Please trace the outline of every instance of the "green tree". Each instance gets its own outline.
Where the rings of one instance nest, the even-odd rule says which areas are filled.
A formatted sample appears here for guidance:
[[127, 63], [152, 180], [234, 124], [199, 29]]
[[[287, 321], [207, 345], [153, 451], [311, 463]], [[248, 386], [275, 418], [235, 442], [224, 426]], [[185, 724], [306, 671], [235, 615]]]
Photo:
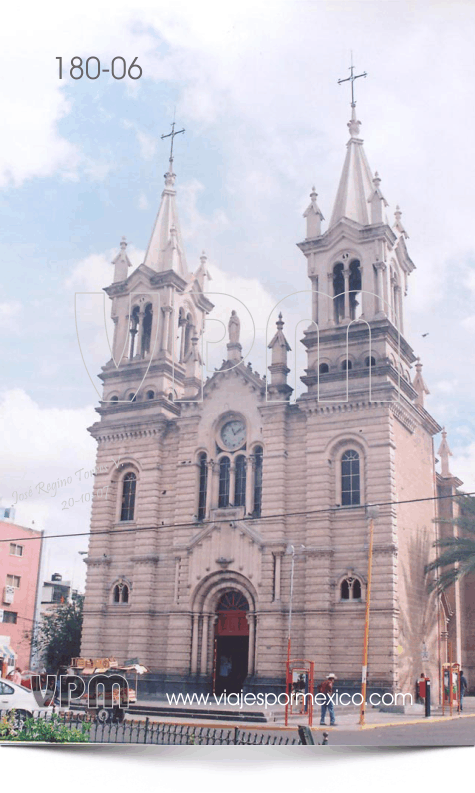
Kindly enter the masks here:
[[475, 498], [467, 495], [459, 495], [456, 500], [460, 507], [460, 514], [451, 520], [438, 519], [438, 523], [450, 524], [457, 527], [459, 536], [441, 537], [432, 546], [437, 548], [439, 552], [435, 559], [425, 567], [426, 574], [434, 571], [438, 574], [428, 585], [429, 592], [435, 591], [439, 594], [465, 576], [475, 572]]
[[80, 646], [83, 618], [83, 597], [75, 601], [59, 605], [54, 612], [42, 616], [36, 636], [32, 639], [32, 647], [42, 658], [48, 672], [56, 673], [60, 666], [69, 666], [72, 657], [80, 656]]

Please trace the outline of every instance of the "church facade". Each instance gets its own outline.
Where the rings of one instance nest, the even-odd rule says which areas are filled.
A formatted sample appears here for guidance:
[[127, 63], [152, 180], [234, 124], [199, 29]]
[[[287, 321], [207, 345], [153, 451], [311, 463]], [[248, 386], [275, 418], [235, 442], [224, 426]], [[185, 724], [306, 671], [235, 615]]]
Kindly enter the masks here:
[[[130, 275], [125, 240], [114, 263], [114, 282], [104, 290], [111, 299], [114, 324], [113, 358], [102, 368], [103, 398], [97, 410], [100, 418], [89, 430], [98, 443], [95, 490], [108, 486], [108, 498], [93, 497], [81, 654], [88, 657], [116, 656], [119, 662], [135, 657], [150, 670], [146, 682], [149, 691], [254, 691], [283, 689], [289, 634], [292, 657], [313, 660], [317, 678], [334, 671], [341, 689], [360, 685], [368, 575], [369, 528], [366, 504], [379, 504], [374, 531], [368, 670], [368, 688], [411, 693], [422, 669], [432, 680], [437, 693], [440, 662], [447, 660], [440, 600], [428, 595], [424, 567], [434, 553], [437, 486], [444, 485], [444, 471], [436, 476], [433, 438], [442, 429], [424, 407], [425, 384], [420, 363], [404, 334], [404, 298], [414, 265], [409, 256], [399, 207], [389, 224], [379, 176], [369, 169], [353, 104], [346, 156], [331, 219], [325, 232], [314, 188], [305, 214], [306, 238], [298, 245], [306, 259], [312, 294], [312, 322], [302, 335], [308, 364], [301, 378], [306, 389], [292, 401], [283, 317], [279, 316], [270, 346], [269, 377], [263, 378], [242, 360], [239, 317], [231, 314], [225, 360], [220, 370], [203, 382], [200, 349], [204, 320], [214, 307], [206, 295], [206, 256], [193, 275], [188, 268], [177, 214], [172, 156], [145, 261]], [[446, 467], [446, 486], [458, 485]]]

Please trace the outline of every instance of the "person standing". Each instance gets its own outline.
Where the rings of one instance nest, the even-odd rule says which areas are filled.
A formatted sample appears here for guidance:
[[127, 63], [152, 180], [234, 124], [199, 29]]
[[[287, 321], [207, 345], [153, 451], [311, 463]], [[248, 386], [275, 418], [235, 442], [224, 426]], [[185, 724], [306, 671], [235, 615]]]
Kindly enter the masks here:
[[318, 686], [318, 692], [325, 694], [325, 701], [321, 706], [321, 716], [320, 725], [325, 726], [325, 719], [327, 708], [330, 716], [330, 726], [336, 726], [334, 707], [331, 697], [333, 692], [333, 686], [336, 679], [336, 674], [330, 673], [322, 683]]
[[468, 683], [463, 671], [462, 669], [460, 672], [460, 711], [464, 710], [463, 709], [463, 698], [468, 688]]

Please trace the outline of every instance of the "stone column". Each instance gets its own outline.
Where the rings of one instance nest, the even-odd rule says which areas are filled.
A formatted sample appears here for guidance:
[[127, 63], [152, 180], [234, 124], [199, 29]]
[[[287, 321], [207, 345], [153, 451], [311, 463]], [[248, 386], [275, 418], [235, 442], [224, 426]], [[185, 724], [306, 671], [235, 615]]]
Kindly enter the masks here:
[[254, 613], [249, 613], [246, 617], [249, 627], [249, 636], [248, 659], [248, 674], [253, 676], [255, 665], [255, 620], [256, 618]]
[[324, 326], [325, 322], [332, 327], [335, 323], [334, 318], [334, 309], [333, 290], [333, 272], [328, 272], [327, 277], [328, 281], [327, 292], [329, 296], [328, 298], [324, 298], [325, 307], [325, 311], [324, 316], [322, 319], [322, 327]]
[[208, 658], [208, 644], [209, 626], [212, 615], [207, 614], [203, 614], [202, 629], [201, 657], [200, 672], [203, 676], [207, 674]]
[[168, 327], [167, 350], [171, 355], [174, 346], [173, 342], [174, 322], [173, 309], [169, 306], [168, 317]]
[[127, 345], [129, 333], [129, 315], [119, 316], [115, 326], [113, 351], [115, 363], [119, 365], [121, 361], [127, 359], [129, 350]]
[[168, 335], [168, 325], [169, 327], [168, 318], [168, 313], [172, 311], [171, 306], [164, 306], [161, 310], [161, 315], [162, 321], [161, 325], [160, 342], [160, 351], [167, 351]]
[[135, 354], [142, 357], [142, 347], [143, 329], [145, 312], [143, 304], [139, 312], [139, 316], [138, 333], [136, 339], [136, 347]]
[[191, 674], [197, 674], [198, 646], [199, 613], [195, 612], [192, 616], [192, 639], [191, 662]]
[[215, 461], [211, 461], [210, 482], [211, 496], [209, 508], [212, 509], [216, 508], [218, 505], [219, 483], [219, 462]]
[[384, 262], [376, 262], [375, 265], [377, 271], [378, 297], [378, 309], [377, 318], [381, 318], [386, 317], [387, 313], [385, 309], [384, 294], [384, 271], [386, 270], [386, 266]]
[[377, 312], [377, 298], [374, 294], [374, 274], [372, 264], [367, 264], [363, 266], [360, 266], [362, 287], [361, 290], [361, 296], [362, 308], [361, 319], [368, 321], [372, 320]]
[[234, 504], [235, 494], [235, 458], [231, 458], [230, 470], [229, 489], [229, 504]]
[[402, 291], [401, 287], [397, 285], [395, 288], [396, 295], [397, 315], [397, 328], [402, 335], [403, 331], [403, 310], [402, 295]]
[[152, 319], [150, 345], [150, 358], [152, 359], [156, 357], [160, 347], [160, 335], [159, 320], [161, 315], [160, 308], [160, 297], [158, 293], [153, 293], [154, 300], [152, 297]]

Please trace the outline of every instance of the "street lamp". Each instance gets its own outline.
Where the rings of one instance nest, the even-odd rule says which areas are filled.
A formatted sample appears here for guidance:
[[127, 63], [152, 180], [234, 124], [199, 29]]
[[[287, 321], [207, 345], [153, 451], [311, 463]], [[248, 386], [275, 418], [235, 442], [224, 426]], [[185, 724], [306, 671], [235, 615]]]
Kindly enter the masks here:
[[369, 624], [370, 606], [371, 586], [372, 566], [373, 548], [374, 526], [374, 519], [378, 517], [379, 509], [378, 505], [368, 505], [366, 509], [366, 518], [369, 522], [369, 540], [368, 563], [367, 588], [366, 597], [365, 623], [364, 632], [363, 652], [362, 675], [362, 685], [361, 690], [362, 700], [360, 708], [360, 719], [359, 723], [362, 727], [365, 723], [365, 710], [367, 679], [368, 650], [369, 638]]

